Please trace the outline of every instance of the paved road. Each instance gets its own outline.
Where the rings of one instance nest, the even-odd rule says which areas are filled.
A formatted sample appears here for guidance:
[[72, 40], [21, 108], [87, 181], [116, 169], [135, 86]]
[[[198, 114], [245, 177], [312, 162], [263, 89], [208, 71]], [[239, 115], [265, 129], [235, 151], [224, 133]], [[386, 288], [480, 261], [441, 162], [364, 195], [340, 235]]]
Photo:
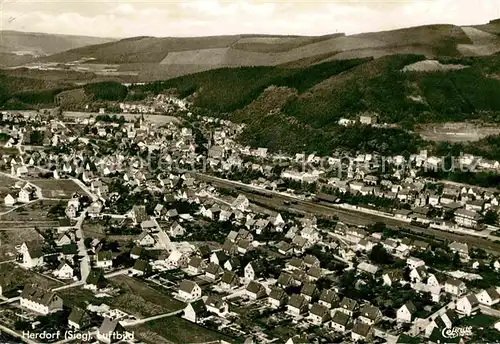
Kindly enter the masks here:
[[170, 313], [164, 314], [159, 315], [133, 321], [121, 324], [125, 327], [128, 327], [135, 326], [143, 324], [147, 322], [156, 320], [172, 316], [179, 314], [183, 312], [183, 309], [181, 309]]
[[[358, 211], [341, 209], [322, 203], [322, 204], [300, 199], [296, 197], [290, 196], [238, 182], [223, 179], [198, 173], [190, 173], [199, 179], [225, 188], [235, 189], [239, 187], [239, 192], [245, 193], [249, 199], [261, 203], [279, 210], [284, 207], [283, 201], [293, 201], [297, 203], [286, 206], [287, 210], [291, 210], [301, 213], [307, 213], [328, 216], [337, 216], [341, 222], [352, 225], [360, 226], [364, 226], [378, 222], [383, 222], [388, 226], [395, 229], [403, 227], [417, 233], [423, 233], [429, 235], [433, 235], [451, 241], [464, 241], [471, 245], [482, 248], [491, 252], [500, 253], [500, 244], [478, 237], [439, 230], [431, 228], [424, 228], [412, 225], [408, 223], [395, 218], [390, 218]], [[260, 190], [272, 195], [270, 198], [247, 192], [256, 190]]]

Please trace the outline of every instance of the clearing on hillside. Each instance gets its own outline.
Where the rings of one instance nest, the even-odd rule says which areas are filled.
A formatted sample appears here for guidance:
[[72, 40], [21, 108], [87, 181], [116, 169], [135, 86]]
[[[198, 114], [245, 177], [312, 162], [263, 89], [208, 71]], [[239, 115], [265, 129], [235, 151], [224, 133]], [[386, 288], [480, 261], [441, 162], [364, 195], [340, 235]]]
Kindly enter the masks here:
[[41, 188], [43, 197], [47, 198], [62, 199], [69, 199], [76, 193], [82, 194], [86, 194], [73, 180], [65, 179], [46, 179], [48, 180], [40, 179], [35, 180], [30, 180], [31, 183]]
[[500, 134], [500, 127], [492, 125], [483, 126], [465, 122], [458, 122], [456, 123], [451, 123], [435, 124], [423, 125], [417, 128], [417, 131], [421, 137], [427, 140], [440, 142], [441, 141], [458, 142], [473, 141], [477, 141], [487, 136]]

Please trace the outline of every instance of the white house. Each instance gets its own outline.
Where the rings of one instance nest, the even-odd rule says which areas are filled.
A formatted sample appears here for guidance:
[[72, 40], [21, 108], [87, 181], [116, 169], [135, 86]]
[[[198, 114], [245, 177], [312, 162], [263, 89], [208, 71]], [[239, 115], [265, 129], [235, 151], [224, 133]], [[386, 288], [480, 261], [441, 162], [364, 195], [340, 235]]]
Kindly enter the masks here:
[[113, 261], [113, 255], [111, 251], [98, 251], [97, 254], [96, 263], [96, 267], [99, 268], [108, 269], [112, 267]]
[[411, 301], [408, 301], [407, 303], [400, 307], [397, 311], [396, 318], [398, 322], [407, 323], [411, 323], [413, 319], [413, 315], [415, 314], [416, 310], [416, 308]]
[[466, 286], [464, 282], [460, 280], [452, 278], [449, 278], [445, 283], [444, 288], [445, 292], [456, 296], [459, 296], [465, 293], [467, 290]]
[[9, 207], [14, 206], [14, 205], [16, 202], [15, 198], [12, 195], [8, 194], [4, 199], [4, 204]]
[[495, 287], [493, 287], [483, 290], [476, 294], [477, 299], [479, 302], [481, 304], [489, 306], [492, 306], [496, 304], [500, 301], [500, 295]]
[[44, 265], [44, 261], [42, 249], [41, 244], [34, 242], [24, 242], [21, 246], [19, 253], [22, 255], [23, 259], [22, 265], [27, 268], [32, 268], [42, 266]]
[[456, 305], [456, 311], [461, 314], [463, 314], [469, 316], [475, 311], [477, 310], [479, 306], [479, 302], [477, 298], [474, 294], [469, 294], [471, 295], [464, 296], [457, 300]]
[[245, 294], [252, 300], [256, 300], [265, 296], [266, 296], [266, 291], [265, 287], [261, 284], [257, 282], [253, 281], [250, 281], [245, 290]]
[[268, 298], [268, 303], [270, 304], [271, 308], [277, 309], [285, 305], [287, 301], [288, 298], [286, 293], [283, 289], [278, 287], [273, 287], [275, 288], [272, 288]]
[[229, 307], [228, 303], [221, 298], [214, 295], [209, 295], [205, 302], [205, 305], [208, 311], [217, 315], [218, 316], [222, 317], [226, 316], [229, 312]]
[[343, 333], [346, 332], [348, 324], [349, 324], [350, 316], [345, 313], [341, 311], [336, 311], [332, 318], [332, 319], [330, 323], [333, 330], [339, 332]]
[[155, 245], [156, 241], [153, 236], [149, 232], [145, 231], [143, 231], [135, 241], [135, 243], [139, 245], [144, 247], [153, 246]]
[[201, 293], [202, 293], [201, 289], [197, 283], [187, 280], [182, 280], [179, 286], [178, 293], [179, 297], [186, 302], [191, 302], [201, 297]]
[[63, 301], [55, 292], [48, 291], [41, 289], [37, 286], [28, 284], [24, 288], [21, 294], [20, 299], [20, 306], [44, 315], [54, 312], [59, 311], [63, 309]]
[[314, 303], [309, 311], [309, 315], [308, 318], [314, 325], [321, 325], [327, 321], [328, 321], [330, 317], [330, 313], [329, 308], [326, 307], [318, 303]]
[[23, 203], [29, 203], [31, 200], [31, 190], [27, 188], [24, 188], [19, 191], [18, 200], [18, 202]]
[[287, 312], [292, 315], [295, 316], [299, 316], [307, 310], [308, 306], [308, 302], [304, 296], [297, 294], [293, 294], [289, 299], [287, 305]]
[[74, 274], [74, 270], [66, 261], [62, 261], [58, 268], [52, 273], [58, 278], [63, 279], [72, 279]]

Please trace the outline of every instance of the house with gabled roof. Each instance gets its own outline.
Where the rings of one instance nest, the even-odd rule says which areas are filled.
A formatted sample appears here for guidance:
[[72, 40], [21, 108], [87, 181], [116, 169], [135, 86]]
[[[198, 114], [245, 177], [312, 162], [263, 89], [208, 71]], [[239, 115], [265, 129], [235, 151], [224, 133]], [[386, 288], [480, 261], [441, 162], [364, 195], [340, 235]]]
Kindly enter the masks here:
[[71, 312], [68, 318], [68, 326], [73, 329], [80, 331], [86, 328], [90, 325], [90, 320], [91, 320], [89, 315], [84, 309], [77, 307], [73, 307]]
[[57, 269], [53, 271], [53, 273], [57, 278], [64, 279], [72, 279], [74, 275], [74, 270], [72, 266], [65, 260], [62, 260], [60, 264]]
[[32, 241], [28, 242], [24, 242], [21, 246], [19, 252], [22, 256], [23, 260], [22, 261], [22, 265], [27, 268], [39, 267], [44, 265], [44, 260], [42, 248], [42, 243]]
[[373, 336], [373, 329], [370, 325], [363, 322], [357, 319], [354, 323], [351, 334], [351, 337], [354, 342], [360, 341], [369, 342]]
[[305, 283], [302, 287], [300, 291], [300, 295], [304, 296], [309, 303], [316, 295], [317, 295], [318, 291], [315, 283]]
[[341, 301], [339, 305], [339, 311], [341, 311], [348, 315], [350, 317], [352, 317], [354, 313], [354, 312], [357, 308], [358, 304], [357, 301], [354, 300], [347, 297], [344, 297]]
[[132, 273], [137, 276], [142, 276], [150, 272], [151, 271], [151, 267], [147, 261], [146, 260], [138, 259], [137, 259], [133, 266], [131, 270]]
[[45, 315], [62, 310], [63, 306], [63, 300], [54, 292], [45, 290], [36, 285], [32, 284], [26, 284], [20, 296], [20, 306], [41, 314]]
[[288, 313], [295, 316], [299, 316], [307, 311], [309, 302], [307, 300], [304, 296], [298, 294], [294, 294], [290, 296], [290, 297], [287, 304], [287, 313]]
[[398, 309], [396, 315], [396, 319], [398, 322], [407, 323], [411, 323], [415, 314], [417, 310], [413, 303], [410, 300]]
[[99, 250], [96, 255], [96, 266], [97, 268], [108, 269], [112, 267], [113, 263], [113, 254], [111, 251], [103, 250]]
[[107, 282], [104, 275], [103, 271], [100, 269], [91, 269], [86, 279], [85, 289], [89, 289], [95, 291], [99, 290], [105, 287], [106, 287]]
[[229, 271], [224, 271], [223, 275], [222, 276], [220, 284], [223, 289], [234, 289], [238, 287], [239, 285], [239, 279], [235, 272]]
[[445, 292], [456, 296], [459, 296], [463, 294], [467, 291], [467, 288], [464, 282], [460, 280], [454, 278], [450, 278], [448, 279], [447, 279], [444, 285], [444, 288]]
[[369, 325], [373, 325], [379, 322], [382, 318], [382, 314], [379, 308], [376, 307], [371, 305], [364, 305], [360, 310], [360, 314], [358, 318], [360, 320], [365, 323]]
[[178, 291], [178, 295], [180, 299], [184, 300], [186, 302], [191, 302], [195, 300], [200, 298], [202, 293], [201, 289], [197, 283], [187, 280], [182, 280], [179, 285]]
[[221, 267], [220, 265], [214, 263], [210, 263], [206, 269], [205, 270], [205, 276], [209, 279], [213, 281], [218, 280], [220, 276], [223, 272], [224, 271]]
[[255, 300], [259, 299], [266, 296], [267, 293], [265, 287], [261, 284], [257, 282], [252, 280], [253, 281], [250, 281], [245, 290], [245, 293], [250, 299]]
[[330, 323], [332, 328], [334, 331], [343, 333], [347, 331], [349, 324], [350, 320], [350, 316], [345, 313], [341, 311], [335, 311], [334, 315], [333, 315]]
[[477, 293], [476, 296], [480, 304], [482, 304], [490, 307], [500, 302], [500, 295], [496, 287], [489, 287], [491, 288], [484, 289]]
[[232, 257], [224, 263], [223, 268], [230, 271], [235, 271], [239, 269], [241, 266], [241, 262], [239, 258], [237, 257]]
[[202, 319], [206, 318], [209, 314], [204, 301], [201, 299], [196, 300], [190, 303], [187, 303], [186, 307], [183, 309], [183, 313], [182, 318], [189, 320], [191, 322], [195, 323], [199, 323]]
[[105, 317], [102, 323], [97, 332], [97, 340], [102, 343], [109, 344], [122, 341], [124, 339], [129, 339], [133, 338], [133, 334], [126, 331], [124, 327], [120, 324], [118, 319], [112, 319]]
[[459, 298], [456, 302], [456, 309], [457, 313], [469, 316], [474, 312], [476, 312], [479, 308], [479, 302], [475, 294], [470, 294]]
[[199, 274], [203, 272], [203, 268], [202, 265], [203, 261], [201, 257], [197, 256], [193, 256], [190, 260], [186, 269], [189, 273], [194, 274]]
[[318, 303], [330, 309], [331, 308], [336, 308], [338, 305], [340, 300], [338, 295], [334, 290], [328, 289], [323, 289], [319, 297]]
[[209, 295], [207, 299], [205, 301], [205, 305], [208, 311], [212, 313], [214, 313], [218, 316], [222, 317], [226, 316], [229, 312], [229, 304], [220, 297], [216, 295]]
[[286, 293], [282, 288], [278, 287], [274, 287], [272, 288], [268, 298], [268, 303], [270, 304], [271, 308], [277, 309], [285, 305], [288, 299], [288, 295]]
[[154, 239], [153, 235], [146, 231], [142, 231], [135, 241], [135, 243], [139, 245], [139, 246], [148, 247], [154, 246], [156, 242], [155, 237]]

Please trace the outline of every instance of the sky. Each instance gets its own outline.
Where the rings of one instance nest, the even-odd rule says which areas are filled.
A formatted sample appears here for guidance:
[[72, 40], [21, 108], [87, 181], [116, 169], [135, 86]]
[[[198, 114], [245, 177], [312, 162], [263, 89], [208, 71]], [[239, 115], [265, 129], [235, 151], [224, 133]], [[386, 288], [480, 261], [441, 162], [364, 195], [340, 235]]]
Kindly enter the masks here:
[[201, 36], [248, 33], [306, 35], [318, 35], [344, 32], [348, 34], [386, 30], [428, 24], [445, 24], [468, 25], [487, 23], [491, 19], [500, 18], [500, 0], [403, 0], [385, 1], [363, 0], [319, 1], [285, 1], [235, 0], [231, 1], [211, 0], [187, 0], [181, 1], [155, 0], [114, 1], [94, 0], [0, 0], [0, 29], [50, 33], [122, 38], [137, 36]]

